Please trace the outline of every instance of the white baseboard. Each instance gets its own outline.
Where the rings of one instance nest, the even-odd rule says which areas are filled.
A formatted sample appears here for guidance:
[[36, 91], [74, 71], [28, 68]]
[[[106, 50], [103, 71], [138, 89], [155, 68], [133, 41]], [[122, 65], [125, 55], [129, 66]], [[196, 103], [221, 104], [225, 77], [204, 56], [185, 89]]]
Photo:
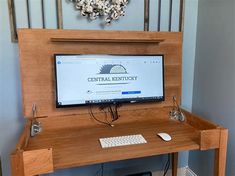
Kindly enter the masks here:
[[[183, 168], [178, 168], [177, 175], [178, 176], [198, 176], [188, 167], [181, 167]], [[163, 176], [163, 171], [156, 171], [158, 172], [154, 172], [153, 175], [154, 176]], [[166, 176], [172, 176], [171, 172], [173, 171], [171, 170], [169, 170]]]

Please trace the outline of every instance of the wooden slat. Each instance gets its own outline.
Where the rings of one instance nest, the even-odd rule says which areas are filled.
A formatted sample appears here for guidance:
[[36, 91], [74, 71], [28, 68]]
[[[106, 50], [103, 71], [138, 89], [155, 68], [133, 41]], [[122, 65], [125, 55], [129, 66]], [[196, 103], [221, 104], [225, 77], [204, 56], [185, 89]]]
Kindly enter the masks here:
[[[17, 42], [17, 28], [15, 14], [14, 0], [8, 0], [8, 4], [10, 20], [11, 32], [11, 37], [13, 42]], [[62, 4], [62, 0], [56, 0], [55, 3], [56, 8], [56, 12], [57, 28], [59, 29], [63, 29], [63, 23]], [[148, 0], [143, 0], [145, 1], [144, 14], [144, 29], [145, 31], [149, 31], [149, 7], [150, 1]], [[184, 12], [185, 4], [184, 0], [180, 0], [179, 19], [179, 32], [183, 31], [184, 19]], [[30, 2], [29, 0], [25, 0], [26, 2], [26, 10], [28, 22], [28, 28], [32, 28], [31, 23]], [[162, 12], [161, 5], [161, 0], [158, 0], [158, 25], [157, 30], [160, 31], [161, 29], [161, 10]], [[45, 21], [44, 4], [44, 0], [41, 0], [42, 18], [42, 28], [46, 28]], [[171, 31], [172, 19], [172, 9], [173, 7], [172, 0], [170, 0], [170, 7], [169, 11], [170, 15], [169, 20], [169, 31]]]
[[57, 19], [57, 28], [59, 29], [63, 29], [63, 22], [62, 7], [62, 0], [56, 0], [56, 5]]
[[172, 16], [173, 4], [173, 0], [168, 0], [170, 1], [169, 6], [169, 19], [168, 26], [168, 30], [170, 33], [172, 26]]
[[63, 43], [70, 42], [90, 42], [107, 43], [114, 43], [112, 42], [119, 43], [159, 43], [164, 42], [164, 39], [148, 39], [144, 40], [138, 39], [134, 38], [136, 39], [121, 39], [123, 38], [115, 39], [89, 39], [83, 38], [85, 39], [80, 38], [76, 39], [77, 38], [61, 38], [57, 37], [59, 38], [51, 38], [51, 41], [54, 42], [65, 42]]
[[28, 0], [26, 0], [26, 4], [27, 16], [28, 24], [28, 28], [31, 28], [31, 16], [30, 5], [30, 1]]
[[185, 0], [180, 0], [180, 4], [179, 17], [179, 31], [182, 32], [184, 28], [184, 20], [185, 6]]
[[45, 12], [44, 7], [45, 9], [44, 4], [44, 0], [41, 0], [41, 7], [42, 21], [42, 28], [46, 29], [44, 28], [46, 28], [45, 21]]
[[158, 29], [156, 30], [160, 31], [161, 29], [161, 3], [162, 5], [161, 0], [158, 0]]
[[150, 8], [149, 10], [150, 4], [150, 0], [144, 0], [144, 31], [149, 31], [149, 18]]
[[8, 0], [8, 6], [9, 16], [10, 24], [11, 34], [11, 38], [12, 42], [17, 42], [17, 38], [16, 25], [16, 20], [15, 11], [15, 7], [14, 0]]

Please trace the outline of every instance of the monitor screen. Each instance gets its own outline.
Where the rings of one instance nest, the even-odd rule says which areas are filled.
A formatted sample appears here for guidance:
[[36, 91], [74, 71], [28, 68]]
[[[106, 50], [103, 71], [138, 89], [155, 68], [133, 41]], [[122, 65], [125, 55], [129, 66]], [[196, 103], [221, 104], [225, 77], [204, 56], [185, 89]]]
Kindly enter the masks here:
[[56, 106], [59, 107], [80, 105], [93, 104], [116, 103], [131, 102], [129, 103], [148, 101], [164, 101], [164, 60], [162, 55], [67, 55], [55, 54], [55, 61], [56, 83]]

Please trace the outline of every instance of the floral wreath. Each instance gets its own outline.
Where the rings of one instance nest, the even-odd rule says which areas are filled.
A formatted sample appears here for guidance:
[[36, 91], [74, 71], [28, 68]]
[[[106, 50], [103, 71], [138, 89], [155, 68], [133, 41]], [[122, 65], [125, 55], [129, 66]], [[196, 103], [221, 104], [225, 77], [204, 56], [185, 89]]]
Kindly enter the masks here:
[[105, 21], [106, 25], [110, 25], [113, 20], [118, 20], [120, 17], [125, 15], [125, 9], [127, 5], [129, 0], [69, 0], [75, 4], [75, 8], [78, 10], [80, 10], [81, 15], [86, 17], [91, 20], [94, 20], [101, 16], [105, 16]]

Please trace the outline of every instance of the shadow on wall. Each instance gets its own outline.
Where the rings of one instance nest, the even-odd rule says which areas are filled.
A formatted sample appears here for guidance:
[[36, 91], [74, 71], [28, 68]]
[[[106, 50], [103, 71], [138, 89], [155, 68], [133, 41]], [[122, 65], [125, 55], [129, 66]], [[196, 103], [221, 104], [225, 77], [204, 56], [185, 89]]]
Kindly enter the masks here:
[[0, 157], [0, 176], [2, 176], [2, 172], [1, 159], [1, 155]]

